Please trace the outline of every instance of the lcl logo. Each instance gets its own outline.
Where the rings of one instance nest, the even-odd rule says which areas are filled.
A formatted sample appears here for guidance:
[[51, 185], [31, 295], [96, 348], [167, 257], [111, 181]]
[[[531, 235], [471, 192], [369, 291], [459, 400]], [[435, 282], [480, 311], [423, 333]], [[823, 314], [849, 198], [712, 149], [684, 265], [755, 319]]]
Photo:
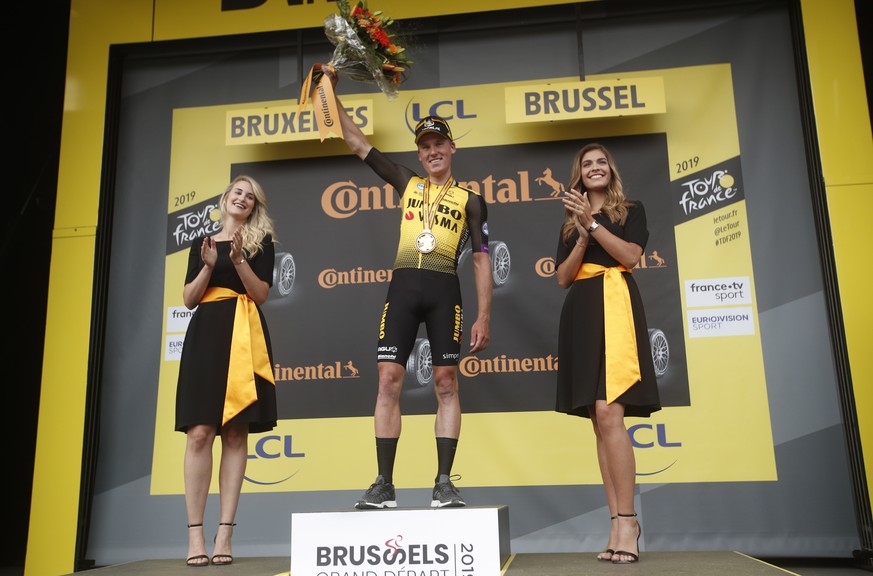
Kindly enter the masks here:
[[[411, 100], [406, 107], [406, 116], [407, 126], [410, 132], [413, 133], [415, 125], [422, 119], [428, 116], [438, 116], [448, 121], [477, 118], [476, 114], [468, 113], [465, 109], [465, 102], [462, 98], [461, 100], [445, 100], [437, 101], [429, 105], [424, 104]], [[452, 125], [452, 131], [454, 135], [454, 139], [457, 140], [465, 135], [459, 133], [456, 126]]]
[[254, 454], [248, 454], [248, 459], [273, 459], [281, 457], [290, 458], [301, 458], [305, 457], [305, 453], [295, 453], [293, 450], [293, 439], [292, 435], [281, 436], [275, 435], [268, 435], [258, 439], [254, 447]]
[[[681, 442], [668, 442], [665, 424], [661, 423], [654, 426], [647, 424], [640, 424], [629, 427], [628, 431], [634, 448], [651, 448], [656, 445], [663, 448], [674, 448], [682, 446]], [[654, 438], [651, 437], [654, 432]]]

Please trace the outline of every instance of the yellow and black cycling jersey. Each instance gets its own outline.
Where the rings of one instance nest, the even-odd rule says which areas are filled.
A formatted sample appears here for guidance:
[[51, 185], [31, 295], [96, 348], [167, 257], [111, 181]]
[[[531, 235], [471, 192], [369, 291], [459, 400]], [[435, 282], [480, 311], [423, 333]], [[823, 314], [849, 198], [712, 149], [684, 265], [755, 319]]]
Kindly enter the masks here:
[[[400, 234], [394, 268], [414, 268], [456, 274], [458, 259], [468, 239], [473, 252], [488, 252], [487, 206], [482, 196], [474, 191], [463, 187], [453, 180], [447, 190], [437, 186], [429, 186], [428, 180], [417, 175], [406, 167], [394, 163], [374, 147], [365, 160], [370, 167], [401, 194], [401, 217]], [[436, 240], [435, 248], [429, 252], [420, 252], [415, 241], [425, 228], [424, 217], [425, 195], [433, 206], [430, 230]]]

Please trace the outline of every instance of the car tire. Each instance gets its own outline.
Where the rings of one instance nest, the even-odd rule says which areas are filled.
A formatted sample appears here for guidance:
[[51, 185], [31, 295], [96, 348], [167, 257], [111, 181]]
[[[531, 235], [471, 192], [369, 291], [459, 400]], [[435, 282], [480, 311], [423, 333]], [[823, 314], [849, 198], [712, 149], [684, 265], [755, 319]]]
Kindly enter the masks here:
[[501, 241], [489, 242], [489, 249], [492, 268], [492, 276], [495, 287], [503, 286], [508, 280], [511, 268], [511, 261], [509, 249], [505, 243]]
[[433, 380], [433, 370], [431, 350], [430, 344], [428, 338], [418, 338], [415, 342], [413, 349], [407, 361], [406, 367], [407, 373], [413, 377], [416, 388], [421, 388], [430, 384]]
[[[493, 241], [488, 243], [489, 249], [489, 254], [492, 270], [492, 280], [495, 287], [503, 286], [508, 280], [511, 268], [511, 262], [510, 253], [507, 245], [502, 241]], [[458, 259], [458, 269], [460, 269], [473, 252], [469, 247], [463, 250]]]
[[661, 377], [666, 373], [669, 363], [669, 344], [665, 334], [661, 329], [649, 329], [649, 338], [652, 357], [655, 369], [656, 377]]
[[285, 252], [279, 252], [275, 254], [275, 259], [273, 271], [273, 283], [272, 290], [274, 294], [279, 297], [284, 297], [290, 294], [293, 288], [296, 275], [296, 266], [292, 254]]

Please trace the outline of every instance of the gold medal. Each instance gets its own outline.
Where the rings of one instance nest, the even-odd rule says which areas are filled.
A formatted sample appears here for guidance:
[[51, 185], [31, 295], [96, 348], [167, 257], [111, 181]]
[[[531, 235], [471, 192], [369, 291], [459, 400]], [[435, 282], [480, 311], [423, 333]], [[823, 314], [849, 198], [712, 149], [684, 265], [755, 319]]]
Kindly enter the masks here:
[[416, 237], [416, 247], [420, 253], [430, 253], [436, 248], [436, 238], [430, 230], [426, 229]]
[[431, 227], [439, 204], [448, 190], [454, 182], [450, 175], [443, 185], [442, 185], [435, 201], [431, 205], [429, 196], [430, 186], [430, 179], [427, 180], [423, 193], [422, 211], [423, 231], [416, 238], [415, 242], [417, 250], [421, 253], [426, 254], [431, 252], [436, 248], [437, 242], [435, 235], [431, 231]]

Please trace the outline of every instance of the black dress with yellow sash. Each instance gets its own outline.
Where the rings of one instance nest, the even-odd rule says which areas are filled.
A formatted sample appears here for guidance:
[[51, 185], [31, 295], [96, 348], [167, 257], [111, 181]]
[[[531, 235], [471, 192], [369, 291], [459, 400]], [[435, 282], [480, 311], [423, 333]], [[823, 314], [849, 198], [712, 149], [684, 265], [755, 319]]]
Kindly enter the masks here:
[[[224, 414], [235, 319], [237, 312], [237, 298], [200, 303], [193, 314], [188, 327], [181, 356], [176, 396], [175, 430], [185, 432], [189, 426], [197, 424], [211, 424], [220, 430]], [[277, 423], [277, 407], [275, 385], [257, 374], [253, 374], [257, 399], [232, 418], [231, 423], [248, 423], [250, 432], [256, 433], [273, 429]], [[209, 283], [210, 288], [225, 288], [244, 295], [245, 288], [229, 256], [231, 241], [216, 242], [218, 258]], [[268, 235], [263, 242], [263, 251], [249, 260], [249, 265], [258, 277], [272, 285], [273, 270], [275, 254], [272, 238]], [[194, 240], [191, 246], [185, 283], [192, 282], [203, 266], [200, 254], [203, 238]], [[263, 333], [270, 365], [274, 365], [271, 342], [264, 315], [259, 307], [255, 306]]]
[[[589, 418], [588, 410], [598, 399], [606, 400], [606, 358], [604, 316], [604, 274], [593, 277], [575, 280], [567, 291], [559, 323], [556, 411]], [[632, 273], [622, 272], [627, 288], [633, 320], [640, 374], [641, 378], [615, 400], [625, 406], [625, 416], [646, 417], [661, 408], [642, 299]], [[616, 236], [645, 248], [648, 238], [647, 222], [644, 207], [638, 201], [629, 211], [624, 226], [612, 222], [604, 215], [596, 214], [594, 219]], [[591, 235], [583, 259], [583, 264], [594, 264], [608, 268], [621, 266]], [[579, 235], [574, 231], [566, 245], [559, 236], [556, 258], [556, 267], [568, 257]]]

